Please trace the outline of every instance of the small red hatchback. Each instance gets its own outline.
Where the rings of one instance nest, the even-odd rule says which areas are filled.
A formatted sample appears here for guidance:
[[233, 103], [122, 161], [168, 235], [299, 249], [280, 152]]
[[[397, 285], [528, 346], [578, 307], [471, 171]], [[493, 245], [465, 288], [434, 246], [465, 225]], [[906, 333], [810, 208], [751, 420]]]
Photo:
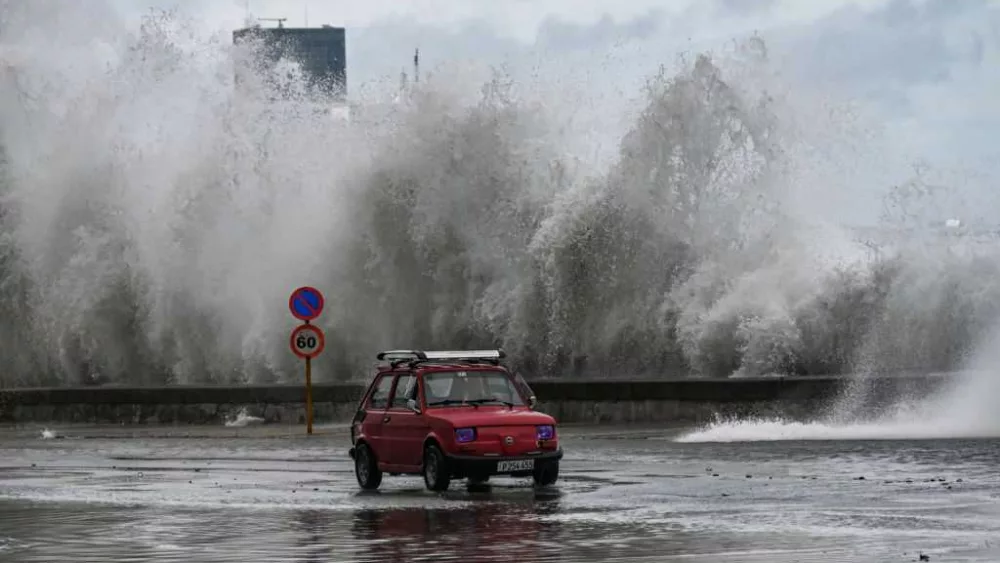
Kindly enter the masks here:
[[351, 457], [354, 461], [357, 480], [362, 489], [377, 489], [384, 474], [422, 474], [427, 488], [434, 491], [446, 491], [452, 479], [468, 479], [470, 484], [487, 482], [492, 475], [532, 476], [537, 486], [551, 485], [557, 480], [562, 453], [553, 417], [534, 410], [535, 398], [523, 378], [511, 374], [500, 362], [506, 356], [502, 350], [459, 351], [438, 351], [397, 350], [378, 353], [377, 373], [363, 396], [351, 425]]

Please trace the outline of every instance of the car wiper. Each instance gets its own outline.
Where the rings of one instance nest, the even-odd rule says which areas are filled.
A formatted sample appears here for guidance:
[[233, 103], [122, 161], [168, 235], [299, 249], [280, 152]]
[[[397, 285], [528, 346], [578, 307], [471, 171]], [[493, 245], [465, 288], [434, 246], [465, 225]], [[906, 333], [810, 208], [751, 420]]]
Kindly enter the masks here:
[[443, 400], [428, 402], [428, 406], [437, 406], [457, 404], [462, 404], [466, 402], [461, 400], [451, 399], [447, 399]]
[[482, 398], [466, 401], [470, 404], [478, 405], [493, 402], [501, 403], [511, 409], [514, 405], [513, 403], [499, 399], [493, 398]]

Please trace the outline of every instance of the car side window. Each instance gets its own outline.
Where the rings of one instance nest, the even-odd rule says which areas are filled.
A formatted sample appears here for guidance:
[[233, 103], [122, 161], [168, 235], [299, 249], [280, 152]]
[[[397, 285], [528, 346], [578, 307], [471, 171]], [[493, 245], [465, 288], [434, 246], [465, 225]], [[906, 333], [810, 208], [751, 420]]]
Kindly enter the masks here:
[[407, 399], [415, 398], [415, 393], [416, 377], [412, 374], [402, 374], [397, 377], [397, 382], [394, 395], [392, 401], [392, 408], [406, 408]]
[[380, 380], [377, 382], [369, 401], [370, 408], [383, 409], [387, 407], [393, 379], [392, 374], [382, 375]]

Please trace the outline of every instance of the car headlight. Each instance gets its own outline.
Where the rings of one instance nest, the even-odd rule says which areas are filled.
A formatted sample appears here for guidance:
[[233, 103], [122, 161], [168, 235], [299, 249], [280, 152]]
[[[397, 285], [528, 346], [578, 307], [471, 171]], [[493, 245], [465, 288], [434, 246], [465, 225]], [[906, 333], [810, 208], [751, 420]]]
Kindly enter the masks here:
[[456, 441], [461, 443], [474, 441], [476, 438], [476, 433], [475, 428], [458, 428], [455, 432]]
[[555, 431], [554, 426], [550, 425], [541, 425], [536, 427], [536, 440], [550, 440], [554, 438]]

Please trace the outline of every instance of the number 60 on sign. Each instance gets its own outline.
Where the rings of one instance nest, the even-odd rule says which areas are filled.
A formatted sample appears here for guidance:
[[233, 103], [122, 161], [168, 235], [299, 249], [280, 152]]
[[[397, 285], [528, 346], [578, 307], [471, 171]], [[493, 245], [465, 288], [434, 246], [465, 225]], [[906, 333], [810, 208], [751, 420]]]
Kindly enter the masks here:
[[290, 341], [290, 346], [293, 353], [302, 358], [309, 359], [316, 357], [322, 352], [325, 345], [325, 338], [324, 334], [320, 328], [314, 325], [308, 324], [304, 324], [295, 328], [291, 334]]

